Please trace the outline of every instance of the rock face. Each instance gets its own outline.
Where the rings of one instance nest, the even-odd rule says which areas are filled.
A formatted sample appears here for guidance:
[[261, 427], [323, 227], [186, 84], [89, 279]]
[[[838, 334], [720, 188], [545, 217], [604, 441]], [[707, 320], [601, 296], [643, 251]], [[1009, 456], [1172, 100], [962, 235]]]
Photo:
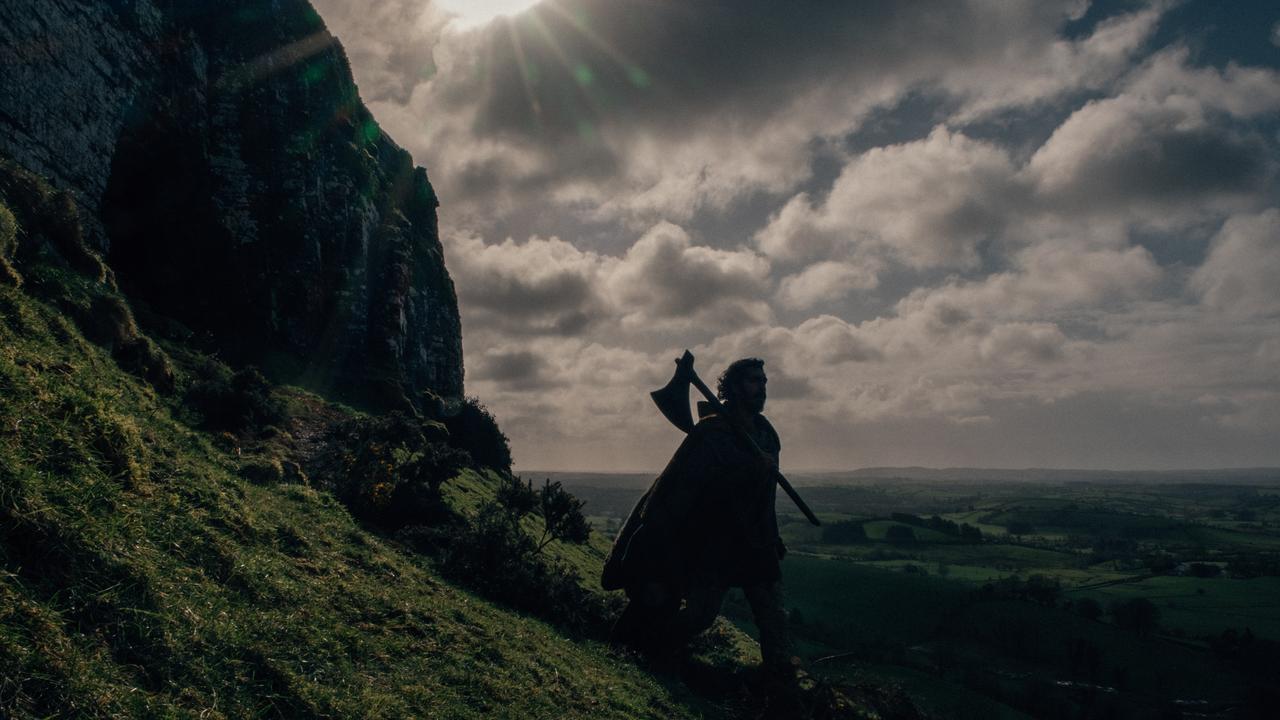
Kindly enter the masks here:
[[76, 197], [90, 242], [101, 249], [134, 303], [183, 324], [206, 347], [233, 361], [258, 364], [269, 374], [374, 406], [395, 407], [427, 390], [449, 397], [463, 393], [460, 329], [453, 285], [445, 268], [436, 223], [437, 200], [425, 173], [380, 130], [359, 99], [343, 51], [306, 0], [169, 0], [6, 0], [0, 14], [0, 152]]

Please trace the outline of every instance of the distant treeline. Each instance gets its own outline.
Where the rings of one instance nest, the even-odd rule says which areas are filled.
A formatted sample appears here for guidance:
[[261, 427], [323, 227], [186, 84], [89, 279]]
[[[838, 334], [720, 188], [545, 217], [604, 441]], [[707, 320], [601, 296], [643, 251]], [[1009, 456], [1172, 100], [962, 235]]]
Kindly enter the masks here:
[[[965, 543], [980, 543], [984, 540], [980, 529], [967, 523], [958, 523], [934, 515], [926, 519], [912, 514], [896, 512], [890, 515], [889, 519], [900, 524], [889, 528], [885, 538], [888, 542], [901, 543], [915, 542], [916, 538], [909, 526], [932, 530], [954, 537]], [[829, 524], [824, 527], [822, 535], [822, 542], [828, 544], [852, 544], [870, 541], [864, 527], [864, 520], [848, 520]]]

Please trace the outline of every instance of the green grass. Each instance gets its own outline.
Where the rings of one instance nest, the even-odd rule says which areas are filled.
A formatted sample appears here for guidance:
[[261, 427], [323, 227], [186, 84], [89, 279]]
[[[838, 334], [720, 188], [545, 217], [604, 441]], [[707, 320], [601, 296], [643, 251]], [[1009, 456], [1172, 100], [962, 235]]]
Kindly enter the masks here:
[[1105, 606], [1110, 602], [1139, 597], [1149, 598], [1159, 608], [1161, 625], [1167, 628], [1180, 628], [1189, 637], [1215, 636], [1230, 627], [1242, 632], [1247, 627], [1257, 636], [1280, 641], [1280, 578], [1266, 577], [1248, 579], [1157, 576], [1130, 583], [1125, 583], [1072, 593], [1069, 597], [1093, 597]]
[[911, 530], [919, 543], [944, 543], [959, 542], [958, 538], [935, 530], [904, 524], [889, 520], [874, 520], [862, 524], [869, 540], [884, 541], [889, 528], [900, 525]]
[[[441, 581], [425, 559], [402, 551], [362, 529], [332, 497], [301, 485], [251, 485], [236, 475], [239, 459], [178, 419], [170, 401], [118, 367], [107, 353], [86, 341], [61, 314], [10, 287], [0, 287], [0, 714], [7, 717], [249, 717], [266, 716], [519, 718], [700, 716], [707, 708], [685, 691], [667, 686], [597, 643], [570, 639], [542, 622], [507, 610]], [[555, 551], [587, 570], [600, 545]], [[454, 493], [480, 495], [483, 477], [464, 476]]]
[[877, 637], [895, 637], [910, 642], [927, 638], [952, 603], [959, 600], [967, 590], [961, 585], [933, 577], [901, 574], [850, 562], [836, 561], [801, 555], [786, 557], [783, 568], [787, 608], [798, 608], [807, 622], [826, 618], [832, 632], [814, 628], [798, 630], [800, 634], [821, 636], [827, 645], [837, 651]]
[[953, 720], [1029, 720], [1030, 716], [938, 676], [903, 667], [883, 664], [871, 664], [843, 667], [836, 665], [830, 667], [824, 666], [824, 673], [854, 681], [864, 678], [873, 678], [877, 683], [898, 685], [918, 700], [922, 708], [931, 711], [938, 717]]

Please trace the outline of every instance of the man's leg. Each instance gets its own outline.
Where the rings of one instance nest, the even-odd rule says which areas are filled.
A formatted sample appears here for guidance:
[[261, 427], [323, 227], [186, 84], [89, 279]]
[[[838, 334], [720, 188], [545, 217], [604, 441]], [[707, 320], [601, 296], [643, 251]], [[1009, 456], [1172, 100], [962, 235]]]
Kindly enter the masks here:
[[793, 665], [792, 650], [786, 625], [787, 620], [783, 600], [781, 581], [744, 586], [743, 590], [751, 608], [760, 636], [767, 703], [765, 717], [792, 719], [803, 716], [797, 665]]
[[781, 581], [774, 582], [750, 585], [743, 587], [744, 593], [752, 610], [756, 625], [760, 633], [760, 643], [765, 667], [792, 669], [792, 650], [787, 629], [787, 620], [784, 606]]
[[679, 606], [680, 598], [659, 583], [647, 583], [627, 590], [629, 602], [612, 629], [610, 641], [616, 644], [626, 645], [646, 653], [654, 652], [664, 636]]
[[691, 586], [685, 599], [685, 605], [675, 617], [668, 635], [668, 642], [673, 651], [682, 649], [696, 636], [711, 627], [719, 613], [724, 598], [728, 591], [728, 587], [719, 585]]

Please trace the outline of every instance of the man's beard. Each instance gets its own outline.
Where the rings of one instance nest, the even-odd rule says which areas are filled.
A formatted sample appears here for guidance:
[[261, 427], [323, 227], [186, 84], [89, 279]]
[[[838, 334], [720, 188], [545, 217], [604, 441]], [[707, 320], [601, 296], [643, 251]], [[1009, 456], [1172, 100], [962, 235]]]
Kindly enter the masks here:
[[745, 396], [740, 399], [742, 406], [749, 411], [753, 413], [761, 413], [765, 405], [766, 397], [763, 393], [756, 396]]

